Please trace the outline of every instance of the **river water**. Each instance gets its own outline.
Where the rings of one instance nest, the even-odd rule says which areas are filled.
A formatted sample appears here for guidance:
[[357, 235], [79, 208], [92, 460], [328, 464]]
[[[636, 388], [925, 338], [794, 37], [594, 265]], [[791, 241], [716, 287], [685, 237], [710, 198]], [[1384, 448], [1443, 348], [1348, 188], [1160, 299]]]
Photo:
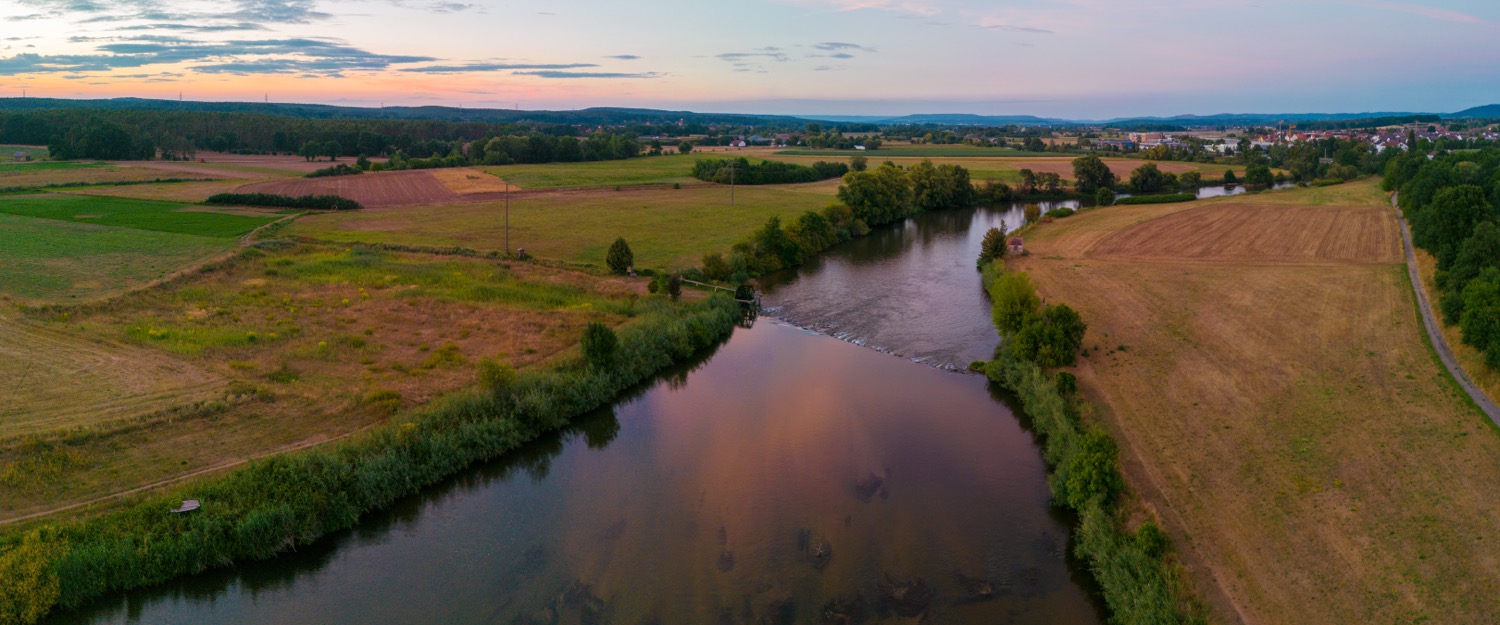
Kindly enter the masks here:
[[369, 517], [361, 526], [271, 561], [249, 563], [103, 599], [83, 611], [56, 613], [49, 623], [239, 623], [244, 624], [527, 623], [717, 624], [857, 622], [1016, 623], [1102, 623], [1086, 574], [1068, 558], [1070, 521], [1051, 507], [1038, 446], [1005, 398], [982, 377], [942, 370], [989, 357], [996, 340], [973, 260], [987, 228], [1021, 223], [1020, 206], [948, 211], [928, 214], [837, 248], [797, 271], [763, 281], [769, 313], [698, 361], [669, 372], [574, 426]]

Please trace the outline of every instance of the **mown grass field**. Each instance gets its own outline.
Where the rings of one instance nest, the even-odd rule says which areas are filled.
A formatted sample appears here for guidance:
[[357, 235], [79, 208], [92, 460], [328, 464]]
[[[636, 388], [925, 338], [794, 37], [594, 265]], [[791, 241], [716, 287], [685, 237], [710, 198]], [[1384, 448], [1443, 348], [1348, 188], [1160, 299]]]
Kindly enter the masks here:
[[94, 299], [162, 278], [196, 262], [230, 250], [237, 244], [232, 239], [34, 218], [0, 213], [0, 297], [7, 295], [26, 302], [64, 302]]
[[[1138, 513], [1162, 519], [1201, 593], [1225, 623], [1343, 623], [1496, 622], [1500, 615], [1500, 556], [1492, 544], [1500, 534], [1500, 520], [1490, 496], [1500, 488], [1500, 435], [1454, 386], [1425, 343], [1401, 259], [1394, 215], [1371, 181], [1321, 189], [1291, 190], [1171, 206], [1116, 207], [1091, 211], [1037, 227], [1025, 236], [1030, 255], [1012, 262], [1012, 268], [1029, 272], [1047, 299], [1071, 304], [1090, 324], [1078, 373], [1081, 386], [1101, 408], [1098, 417], [1121, 441], [1123, 467], [1139, 500], [1131, 503]], [[1268, 204], [1308, 213], [1360, 214], [1360, 218], [1331, 220], [1327, 236], [1344, 239], [1339, 255], [1308, 254], [1327, 246], [1261, 246], [1259, 259], [1229, 252], [1254, 233], [1225, 228], [1219, 241], [1199, 240], [1174, 259], [1147, 234], [1179, 230], [1201, 214], [1206, 230], [1227, 211], [1241, 210], [1259, 215], [1258, 236], [1298, 242], [1309, 223], [1264, 210]], [[1118, 248], [1134, 241], [1139, 258]]]
[[[574, 347], [586, 322], [598, 320], [617, 326], [669, 302], [645, 296], [643, 280], [603, 278], [534, 266], [454, 257], [389, 253], [275, 241], [211, 271], [118, 298], [107, 305], [32, 313], [23, 319], [5, 319], [8, 339], [0, 339], [0, 352], [12, 350], [22, 355], [0, 371], [20, 376], [27, 362], [34, 368], [17, 380], [49, 379], [49, 386], [5, 397], [0, 426], [0, 520], [232, 463], [246, 458], [334, 439], [386, 419], [393, 413], [474, 383], [481, 360], [490, 359], [522, 370]], [[47, 356], [26, 355], [45, 348]]]
[[124, 227], [150, 231], [224, 238], [238, 237], [276, 219], [274, 215], [256, 216], [206, 210], [186, 210], [190, 205], [182, 203], [128, 198], [79, 196], [58, 194], [10, 196], [0, 204], [0, 213], [29, 217], [111, 226]]
[[[510, 248], [524, 247], [533, 256], [602, 266], [608, 246], [618, 237], [624, 237], [631, 246], [638, 268], [669, 268], [697, 265], [704, 253], [727, 251], [730, 246], [746, 239], [771, 217], [781, 217], [784, 223], [808, 210], [818, 210], [834, 201], [838, 181], [802, 185], [735, 188], [736, 206], [730, 207], [730, 189], [715, 184], [677, 189], [596, 190], [519, 196], [510, 202]], [[504, 203], [492, 202], [380, 209], [303, 216], [287, 230], [292, 235], [337, 242], [386, 243], [442, 247], [455, 246], [486, 251], [504, 248]]]

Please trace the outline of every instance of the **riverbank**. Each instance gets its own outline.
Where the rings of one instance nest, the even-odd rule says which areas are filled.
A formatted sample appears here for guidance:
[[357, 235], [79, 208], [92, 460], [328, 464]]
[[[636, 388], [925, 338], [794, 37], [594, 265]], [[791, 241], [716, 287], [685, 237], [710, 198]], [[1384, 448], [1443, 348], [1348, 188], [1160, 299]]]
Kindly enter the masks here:
[[[1020, 400], [1030, 424], [1042, 441], [1045, 459], [1051, 471], [1048, 481], [1056, 504], [1077, 513], [1074, 554], [1086, 562], [1110, 611], [1111, 622], [1129, 625], [1171, 623], [1208, 623], [1204, 609], [1198, 604], [1167, 539], [1154, 520], [1145, 520], [1126, 511], [1120, 503], [1130, 497], [1121, 491], [1121, 475], [1116, 465], [1117, 447], [1108, 434], [1093, 423], [1094, 407], [1078, 396], [1077, 379], [1069, 372], [1050, 373], [1016, 352], [1016, 334], [1005, 336], [994, 360], [974, 365], [991, 380], [1014, 393]], [[984, 269], [985, 289], [993, 294], [996, 320], [1017, 313], [997, 284], [1005, 270], [1002, 260]]]
[[[277, 455], [224, 475], [154, 494], [122, 508], [80, 521], [33, 525], [0, 537], [0, 623], [33, 623], [57, 605], [73, 608], [108, 591], [135, 588], [247, 559], [263, 559], [313, 541], [329, 532], [352, 527], [361, 517], [479, 461], [498, 456], [601, 405], [631, 386], [723, 339], [740, 319], [739, 306], [724, 296], [669, 307], [621, 329], [618, 349], [611, 367], [590, 367], [579, 355], [565, 356], [542, 370], [514, 373], [501, 365], [484, 369], [480, 390], [460, 392], [338, 443], [300, 452]], [[204, 508], [182, 516], [169, 513], [184, 499], [198, 499]]]

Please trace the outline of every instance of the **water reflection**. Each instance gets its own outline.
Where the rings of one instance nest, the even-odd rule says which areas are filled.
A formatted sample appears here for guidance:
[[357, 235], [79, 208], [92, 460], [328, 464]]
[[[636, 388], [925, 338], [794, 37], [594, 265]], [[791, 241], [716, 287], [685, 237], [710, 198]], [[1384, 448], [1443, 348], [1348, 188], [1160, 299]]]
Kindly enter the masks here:
[[712, 359], [683, 367], [621, 402], [525, 448], [402, 502], [358, 527], [276, 560], [188, 578], [161, 589], [119, 595], [82, 613], [60, 614], [53, 623], [728, 623], [817, 622], [825, 615], [874, 622], [919, 614], [940, 623], [1098, 623], [1096, 609], [1066, 564], [1069, 525], [1051, 507], [1036, 443], [1005, 410], [982, 377], [954, 375], [894, 359], [779, 323], [760, 323], [735, 335]]

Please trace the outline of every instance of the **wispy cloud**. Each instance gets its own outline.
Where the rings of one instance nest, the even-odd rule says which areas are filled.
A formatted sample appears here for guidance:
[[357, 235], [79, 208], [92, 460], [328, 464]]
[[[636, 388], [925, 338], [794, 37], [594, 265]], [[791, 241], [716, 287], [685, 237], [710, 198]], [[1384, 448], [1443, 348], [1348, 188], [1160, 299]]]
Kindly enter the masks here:
[[820, 50], [829, 51], [855, 50], [859, 51], [872, 53], [877, 51], [876, 49], [858, 44], [843, 42], [825, 42], [816, 44], [813, 47]]
[[848, 11], [873, 10], [911, 14], [923, 16], [933, 16], [940, 13], [935, 0], [781, 0], [785, 2], [798, 5], [824, 6], [836, 11], [846, 12]]
[[511, 72], [516, 75], [522, 75], [553, 79], [648, 79], [660, 77], [664, 75], [657, 72], [633, 73], [599, 72], [578, 72], [543, 70], [541, 71], [523, 71]]
[[614, 55], [603, 57], [607, 58], [619, 60], [637, 60], [643, 58], [637, 55], [627, 54], [622, 54], [620, 55]]
[[1351, 4], [1417, 15], [1440, 21], [1495, 27], [1500, 25], [1493, 21], [1470, 14], [1455, 10], [1409, 3], [1380, 0], [1373, 0], [1367, 1], [1353, 0]]
[[598, 64], [586, 63], [552, 64], [523, 64], [501, 63], [469, 63], [471, 64], [415, 67], [403, 68], [402, 72], [446, 74], [516, 70], [565, 70], [598, 67]]

